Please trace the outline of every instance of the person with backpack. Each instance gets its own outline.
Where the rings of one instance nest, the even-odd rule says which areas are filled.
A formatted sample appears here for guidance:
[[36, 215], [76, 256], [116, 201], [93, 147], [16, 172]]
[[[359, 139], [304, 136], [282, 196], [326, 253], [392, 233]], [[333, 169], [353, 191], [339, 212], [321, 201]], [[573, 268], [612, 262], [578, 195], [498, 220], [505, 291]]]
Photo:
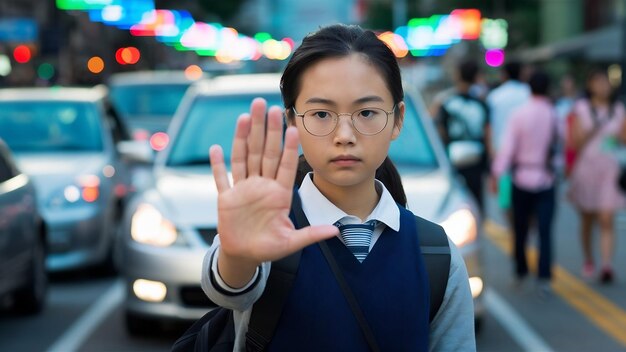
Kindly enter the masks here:
[[[289, 61], [282, 75], [281, 86], [287, 125], [283, 144], [282, 110], [275, 106], [267, 110], [264, 100], [254, 99], [249, 114], [242, 115], [237, 122], [231, 162], [233, 186], [229, 180], [220, 146], [211, 146], [210, 157], [218, 193], [218, 235], [206, 255], [203, 265], [202, 288], [213, 302], [232, 311], [233, 350], [304, 351], [382, 351], [475, 350], [473, 305], [466, 268], [458, 249], [446, 237], [440, 226], [417, 217], [406, 209], [406, 199], [398, 173], [387, 155], [390, 144], [401, 132], [405, 108], [400, 72], [394, 53], [371, 32], [357, 26], [331, 25], [306, 36]], [[429, 278], [425, 268], [427, 246], [420, 246], [420, 240], [438, 232], [445, 243], [449, 269]], [[446, 288], [439, 309], [431, 320], [429, 287], [442, 279]], [[276, 314], [276, 306], [281, 310], [275, 326], [270, 328], [269, 317]], [[298, 168], [302, 179], [298, 189], [293, 188]], [[303, 160], [298, 164], [298, 142], [303, 150]], [[285, 274], [285, 267], [293, 267], [294, 259], [298, 269]], [[385, 183], [376, 179], [376, 174], [384, 174]], [[303, 173], [307, 164], [313, 172]], [[285, 291], [287, 281], [292, 286]], [[210, 323], [202, 326], [210, 330]]]
[[531, 218], [535, 217], [538, 228], [539, 239], [538, 278], [538, 294], [545, 295], [550, 292], [552, 257], [552, 225], [555, 209], [555, 185], [557, 178], [555, 172], [555, 149], [561, 134], [558, 123], [556, 111], [548, 96], [549, 78], [542, 70], [536, 70], [529, 79], [531, 98], [525, 103], [513, 111], [503, 136], [501, 148], [496, 155], [492, 168], [491, 188], [495, 191], [497, 187], [496, 180], [503, 174], [510, 171], [512, 178], [512, 210], [514, 241], [514, 263], [515, 281], [518, 286], [522, 284], [529, 272], [526, 254], [526, 246]]
[[583, 256], [582, 276], [586, 279], [591, 279], [597, 274], [592, 247], [592, 233], [594, 224], [598, 222], [600, 229], [601, 266], [598, 277], [602, 283], [611, 283], [614, 279], [614, 272], [612, 266], [612, 259], [614, 247], [614, 228], [615, 212], [626, 204], [624, 195], [618, 186], [618, 178], [620, 174], [620, 166], [613, 152], [619, 141], [626, 141], [625, 109], [623, 104], [616, 99], [606, 73], [600, 70], [594, 70], [587, 76], [585, 97], [578, 100], [573, 107], [570, 123], [570, 132], [568, 144], [575, 149], [575, 157], [569, 177], [568, 198], [578, 211], [580, 222], [580, 234]]
[[475, 83], [480, 70], [478, 64], [473, 60], [465, 60], [458, 65], [456, 73], [454, 91], [442, 103], [436, 118], [439, 126], [439, 132], [444, 144], [448, 149], [452, 143], [460, 141], [471, 143], [481, 152], [481, 156], [474, 162], [464, 165], [457, 165], [456, 170], [461, 176], [477, 203], [480, 210], [484, 215], [484, 176], [487, 172], [488, 166], [488, 151], [491, 150], [490, 144], [489, 112], [486, 103], [470, 94], [470, 89]]

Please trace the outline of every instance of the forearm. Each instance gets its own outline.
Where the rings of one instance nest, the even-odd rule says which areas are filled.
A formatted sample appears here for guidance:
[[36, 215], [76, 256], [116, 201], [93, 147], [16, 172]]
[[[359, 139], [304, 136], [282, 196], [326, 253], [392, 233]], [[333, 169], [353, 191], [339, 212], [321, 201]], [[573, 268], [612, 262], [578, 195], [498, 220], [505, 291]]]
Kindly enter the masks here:
[[203, 263], [203, 268], [201, 282], [204, 291], [208, 298], [216, 304], [223, 307], [239, 311], [244, 311], [250, 308], [262, 294], [271, 268], [271, 262], [264, 263], [255, 269], [249, 281], [239, 289], [229, 287], [220, 276], [218, 266], [220, 244], [219, 234], [205, 256]]
[[447, 287], [442, 304], [430, 327], [430, 351], [475, 351], [476, 347], [474, 327], [474, 307], [469, 286], [467, 270], [462, 257], [459, 251], [453, 243], [449, 242], [451, 251], [451, 263]]

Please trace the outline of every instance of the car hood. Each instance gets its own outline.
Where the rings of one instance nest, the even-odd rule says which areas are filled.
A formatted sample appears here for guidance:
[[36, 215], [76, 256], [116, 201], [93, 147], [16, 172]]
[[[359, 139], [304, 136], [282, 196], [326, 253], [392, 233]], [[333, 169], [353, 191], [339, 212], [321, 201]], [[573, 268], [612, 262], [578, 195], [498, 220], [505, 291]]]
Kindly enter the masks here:
[[101, 153], [61, 153], [57, 154], [53, 153], [40, 153], [35, 154], [16, 154], [16, 160], [19, 168], [33, 179], [39, 195], [45, 200], [50, 193], [56, 191], [62, 187], [75, 183], [78, 176], [89, 174], [101, 175], [103, 166], [105, 166], [109, 159]]
[[217, 222], [217, 191], [212, 174], [209, 167], [197, 167], [169, 169], [161, 170], [156, 178], [156, 188], [169, 214], [181, 225], [194, 227], [203, 226], [215, 226]]
[[[171, 216], [185, 226], [196, 227], [213, 227], [217, 222], [217, 190], [215, 186], [213, 177], [208, 167], [195, 167], [175, 170], [168, 169], [161, 172], [157, 179], [156, 186], [161, 197]], [[401, 172], [405, 192], [407, 196], [409, 209], [417, 215], [432, 221], [441, 221], [443, 216], [442, 212], [454, 188], [449, 175], [442, 171], [423, 171]]]
[[415, 214], [428, 220], [436, 222], [442, 221], [444, 216], [443, 212], [447, 208], [446, 205], [455, 189], [450, 175], [442, 170], [435, 169], [431, 171], [412, 172], [400, 170], [403, 185], [407, 199], [407, 208]]

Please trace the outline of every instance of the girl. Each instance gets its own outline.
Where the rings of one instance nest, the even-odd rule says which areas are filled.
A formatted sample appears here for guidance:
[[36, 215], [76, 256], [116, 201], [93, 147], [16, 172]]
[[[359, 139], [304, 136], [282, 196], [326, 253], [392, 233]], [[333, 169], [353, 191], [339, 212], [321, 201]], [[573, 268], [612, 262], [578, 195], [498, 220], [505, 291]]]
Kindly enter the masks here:
[[624, 142], [626, 138], [625, 109], [612, 93], [610, 83], [606, 74], [602, 71], [593, 71], [588, 75], [586, 83], [586, 96], [575, 103], [572, 112], [572, 143], [577, 152], [577, 157], [570, 176], [569, 198], [578, 211], [580, 219], [580, 232], [584, 261], [582, 271], [582, 277], [589, 279], [595, 275], [595, 265], [592, 253], [592, 229], [595, 222], [599, 222], [600, 232], [601, 268], [599, 278], [602, 283], [611, 283], [614, 278], [612, 259], [614, 244], [614, 219], [616, 210], [624, 206], [625, 199], [617, 184], [620, 169], [617, 160], [612, 154], [618, 139]]
[[[218, 145], [209, 150], [218, 193], [219, 234], [204, 259], [202, 285], [209, 298], [221, 306], [233, 309], [236, 335], [235, 350], [244, 350], [247, 327], [253, 305], [263, 292], [272, 262], [303, 249], [297, 276], [268, 350], [355, 351], [366, 350], [368, 345], [315, 242], [325, 241], [334, 253], [366, 317], [381, 350], [475, 350], [473, 303], [463, 260], [451, 241], [451, 261], [446, 292], [439, 313], [428, 326], [428, 281], [425, 277], [421, 255], [410, 246], [415, 240], [414, 215], [403, 207], [406, 201], [397, 173], [387, 156], [390, 144], [401, 132], [405, 107], [399, 67], [392, 51], [372, 33], [355, 26], [333, 25], [309, 35], [294, 53], [282, 76], [281, 88], [288, 125], [282, 147], [281, 109], [272, 106], [267, 113], [264, 100], [254, 99], [249, 113], [239, 117], [234, 138], [231, 165], [233, 185], [229, 182], [222, 151]], [[305, 215], [311, 226], [296, 230], [289, 217], [295, 176], [298, 168], [298, 142], [312, 171], [305, 175], [297, 192]], [[358, 246], [351, 245], [349, 237], [341, 237], [339, 228], [354, 224], [370, 226], [370, 235]], [[377, 171], [387, 176], [395, 175], [397, 182], [382, 183], [375, 178]]]

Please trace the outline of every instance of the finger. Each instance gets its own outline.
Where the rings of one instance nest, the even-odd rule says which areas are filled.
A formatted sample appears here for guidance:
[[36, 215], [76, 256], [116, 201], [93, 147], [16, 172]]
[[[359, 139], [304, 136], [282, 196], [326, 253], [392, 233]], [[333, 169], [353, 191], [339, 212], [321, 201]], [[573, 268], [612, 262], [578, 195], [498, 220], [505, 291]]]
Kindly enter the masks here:
[[267, 131], [263, 156], [262, 161], [262, 176], [272, 178], [276, 177], [277, 170], [282, 152], [281, 148], [282, 140], [282, 112], [280, 108], [276, 107], [271, 107], [268, 112]]
[[219, 145], [211, 145], [209, 152], [212, 171], [213, 171], [214, 179], [218, 192], [221, 193], [231, 188], [230, 186], [224, 161], [224, 157], [222, 149]]
[[318, 225], [316, 226], [310, 226], [296, 230], [289, 236], [288, 248], [290, 253], [297, 251], [307, 246], [333, 237], [339, 235], [339, 230], [336, 226], [330, 225]]
[[285, 143], [282, 155], [278, 169], [276, 179], [283, 187], [290, 190], [292, 189], [295, 181], [295, 177], [298, 165], [298, 145], [299, 141], [298, 136], [298, 132], [296, 127], [291, 126], [287, 128], [285, 135]]
[[248, 150], [247, 161], [247, 172], [248, 176], [260, 175], [261, 171], [262, 155], [265, 142], [265, 123], [266, 103], [264, 99], [257, 98], [252, 101], [250, 113], [251, 117], [251, 128], [247, 143]]
[[249, 114], [243, 114], [238, 117], [234, 140], [233, 141], [231, 159], [231, 166], [233, 181], [234, 185], [247, 177], [247, 139], [250, 132], [251, 122]]

